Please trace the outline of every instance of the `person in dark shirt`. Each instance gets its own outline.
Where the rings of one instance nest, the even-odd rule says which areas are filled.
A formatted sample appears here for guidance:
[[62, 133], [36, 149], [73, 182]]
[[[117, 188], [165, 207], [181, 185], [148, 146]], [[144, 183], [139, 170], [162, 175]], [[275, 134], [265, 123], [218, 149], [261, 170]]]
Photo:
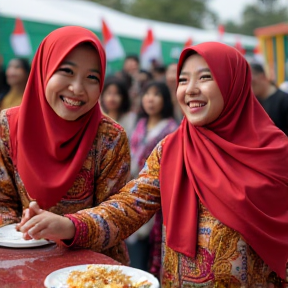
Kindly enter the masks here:
[[281, 90], [276, 87], [276, 85], [271, 82], [267, 77], [263, 68], [261, 64], [255, 63], [250, 63], [252, 74], [252, 90], [262, 106], [278, 128], [282, 130], [287, 136], [288, 132], [288, 94]]

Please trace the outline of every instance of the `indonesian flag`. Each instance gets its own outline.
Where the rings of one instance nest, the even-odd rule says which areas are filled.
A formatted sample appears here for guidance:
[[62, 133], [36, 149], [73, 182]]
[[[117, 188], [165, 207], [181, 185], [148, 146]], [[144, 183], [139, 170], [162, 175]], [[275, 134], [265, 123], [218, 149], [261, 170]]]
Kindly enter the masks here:
[[237, 37], [235, 44], [234, 48], [235, 47], [242, 55], [245, 55], [246, 52], [241, 43], [241, 41], [239, 37]]
[[192, 38], [190, 38], [185, 42], [184, 47], [185, 48], [189, 47], [193, 45], [193, 41]]
[[118, 59], [124, 58], [125, 57], [125, 53], [123, 48], [118, 38], [114, 36], [113, 35], [109, 28], [103, 19], [102, 20], [102, 30], [103, 44], [106, 52], [106, 56], [108, 61], [112, 61]]
[[225, 29], [224, 25], [218, 25], [218, 39], [221, 43], [223, 41], [224, 33], [225, 33]]
[[21, 19], [17, 18], [15, 22], [15, 25], [14, 30], [11, 36], [10, 37], [10, 43], [15, 55], [18, 56], [30, 56], [32, 53], [31, 43], [27, 34], [25, 31], [23, 23]]
[[160, 43], [154, 39], [152, 29], [148, 29], [146, 37], [143, 42], [141, 48], [141, 58], [140, 56], [141, 62], [141, 68], [150, 70], [152, 61], [161, 61], [162, 59], [162, 52]]

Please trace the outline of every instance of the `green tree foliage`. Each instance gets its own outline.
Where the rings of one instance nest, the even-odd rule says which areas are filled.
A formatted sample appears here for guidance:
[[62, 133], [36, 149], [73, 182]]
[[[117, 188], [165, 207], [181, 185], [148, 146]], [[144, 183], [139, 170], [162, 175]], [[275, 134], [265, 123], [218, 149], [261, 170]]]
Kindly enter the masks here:
[[249, 35], [254, 35], [254, 30], [257, 28], [275, 24], [288, 21], [288, 8], [280, 6], [277, 0], [271, 1], [266, 0], [262, 0], [257, 3], [257, 5], [248, 5], [243, 12], [242, 16], [242, 20], [240, 24], [237, 24], [232, 21], [228, 21], [225, 25], [225, 31], [227, 32], [244, 34]]
[[98, 3], [109, 7], [129, 14], [138, 17], [171, 23], [187, 25], [193, 27], [197, 27], [202, 28], [212, 23], [216, 24], [217, 18], [216, 14], [208, 9], [207, 4], [209, 0], [137, 0], [91, 0]]

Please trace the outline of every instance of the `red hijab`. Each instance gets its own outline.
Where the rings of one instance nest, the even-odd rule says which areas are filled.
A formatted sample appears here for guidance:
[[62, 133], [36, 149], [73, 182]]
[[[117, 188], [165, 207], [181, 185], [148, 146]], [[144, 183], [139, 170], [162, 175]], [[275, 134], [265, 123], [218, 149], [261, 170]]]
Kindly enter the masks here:
[[106, 58], [101, 43], [94, 33], [82, 27], [71, 26], [57, 29], [48, 35], [39, 46], [32, 63], [32, 68], [24, 94], [22, 103], [20, 107], [10, 109], [7, 113], [10, 130], [13, 163], [16, 167], [30, 197], [38, 202], [41, 208], [47, 209], [59, 202], [72, 186], [79, 172], [95, 138], [102, 115], [98, 103], [87, 113], [75, 121], [67, 121], [61, 118], [52, 110], [45, 97], [45, 88], [48, 81], [66, 55], [75, 47], [84, 42], [88, 42], [92, 44], [99, 55], [101, 64], [100, 92], [102, 90], [105, 74]]
[[192, 125], [184, 118], [178, 130], [168, 137], [163, 148], [163, 156], [161, 160], [160, 181], [163, 215], [167, 233], [167, 245], [173, 249], [190, 257], [194, 258], [196, 254], [198, 226], [198, 198], [212, 214], [216, 218], [229, 227], [239, 232], [247, 242], [258, 254], [280, 277], [285, 278], [285, 266], [288, 256], [288, 141], [285, 135], [274, 125], [253, 94], [251, 88], [251, 75], [248, 63], [237, 50], [224, 44], [211, 42], [213, 43], [204, 43], [184, 49], [181, 54], [178, 66], [178, 77], [185, 60], [192, 53], [199, 53], [207, 62], [224, 98], [224, 108], [218, 119], [206, 127], [196, 127]]

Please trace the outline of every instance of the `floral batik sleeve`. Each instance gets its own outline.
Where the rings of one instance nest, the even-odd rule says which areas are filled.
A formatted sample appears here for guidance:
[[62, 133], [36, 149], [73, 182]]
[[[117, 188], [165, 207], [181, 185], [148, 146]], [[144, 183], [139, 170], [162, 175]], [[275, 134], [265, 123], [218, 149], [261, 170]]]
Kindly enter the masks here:
[[0, 227], [12, 223], [19, 222], [22, 209], [19, 195], [15, 187], [15, 184], [13, 180], [13, 165], [11, 159], [8, 154], [8, 150], [9, 137], [7, 119], [3, 117], [3, 113], [6, 111], [2, 111], [0, 118]]
[[[120, 241], [125, 239], [148, 221], [161, 206], [160, 195], [159, 170], [160, 166], [160, 161], [162, 150], [162, 146], [160, 142], [154, 149], [140, 173], [138, 178], [129, 182], [126, 186], [121, 189], [119, 194], [115, 194], [95, 208], [83, 210], [71, 215], [66, 215], [76, 224], [76, 234], [74, 240], [86, 238], [87, 240], [82, 242], [82, 248], [86, 241], [87, 246], [96, 251], [103, 251], [119, 243]], [[80, 222], [81, 229], [77, 229]], [[83, 235], [80, 231], [85, 231]]]

